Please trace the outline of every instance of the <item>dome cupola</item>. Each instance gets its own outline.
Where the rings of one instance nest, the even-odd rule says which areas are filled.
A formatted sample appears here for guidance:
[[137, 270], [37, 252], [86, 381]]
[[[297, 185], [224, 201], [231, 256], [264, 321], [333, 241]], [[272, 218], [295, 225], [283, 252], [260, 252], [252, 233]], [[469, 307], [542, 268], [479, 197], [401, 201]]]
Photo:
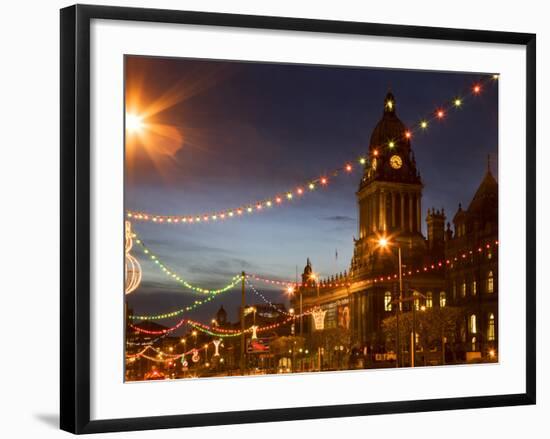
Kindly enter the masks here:
[[365, 174], [361, 182], [361, 187], [370, 181], [377, 180], [421, 184], [421, 180], [416, 168], [416, 162], [411, 147], [411, 133], [397, 115], [397, 107], [396, 100], [392, 92], [388, 92], [385, 96], [382, 117], [376, 125], [371, 135], [369, 145], [369, 152], [370, 164], [365, 170]]

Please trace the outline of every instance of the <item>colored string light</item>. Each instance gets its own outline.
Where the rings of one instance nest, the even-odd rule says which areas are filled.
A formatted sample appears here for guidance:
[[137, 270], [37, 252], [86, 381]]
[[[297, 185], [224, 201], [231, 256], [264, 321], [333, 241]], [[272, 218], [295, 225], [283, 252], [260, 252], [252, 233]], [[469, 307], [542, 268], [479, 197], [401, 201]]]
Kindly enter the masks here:
[[[136, 320], [144, 321], [149, 320], [160, 320], [173, 317], [178, 315], [189, 310], [185, 307], [175, 311], [167, 313], [154, 315], [150, 315], [130, 316], [131, 319]], [[278, 312], [285, 315], [290, 316], [295, 316], [295, 314], [287, 312], [282, 310], [270, 301], [260, 292], [256, 289], [254, 285], [250, 283], [247, 278], [246, 282], [250, 289], [266, 303]], [[234, 333], [239, 332], [238, 330], [228, 330], [221, 328], [216, 328], [217, 331], [222, 332]], [[199, 323], [188, 319], [187, 323], [194, 325], [202, 325]], [[141, 344], [143, 345], [148, 344], [152, 344], [161, 337], [160, 337], [151, 342]], [[134, 343], [132, 344], [139, 345], [138, 343]], [[307, 312], [303, 314], [304, 316]]]
[[[188, 319], [183, 318], [175, 325], [168, 328], [157, 330], [148, 330], [132, 324], [128, 325], [137, 332], [153, 335], [157, 335], [166, 334], [172, 332], [186, 323], [194, 328], [213, 336], [225, 337], [241, 335], [244, 332], [240, 330], [227, 329], [218, 327], [214, 328], [208, 325]], [[309, 314], [311, 311], [307, 311], [299, 315], [293, 315], [283, 321], [257, 328], [257, 332], [261, 332], [267, 330], [276, 328], [298, 317]], [[250, 327], [244, 330], [245, 333], [251, 332], [253, 329]]]
[[[216, 295], [227, 291], [234, 287], [242, 278], [240, 274], [232, 277], [230, 283], [219, 289], [207, 289], [195, 286], [191, 284], [181, 276], [173, 271], [164, 263], [144, 244], [142, 240], [138, 238], [135, 242], [141, 246], [144, 252], [165, 275], [171, 278], [192, 291], [199, 293], [211, 295]], [[186, 310], [188, 311], [206, 302], [211, 301], [214, 297], [210, 297], [203, 300], [198, 300], [192, 305], [190, 309], [182, 309], [178, 314]], [[137, 234], [135, 234], [136, 238]]]
[[169, 334], [164, 334], [160, 336], [155, 338], [154, 339], [149, 341], [141, 342], [126, 341], [126, 344], [130, 346], [147, 346], [155, 344], [158, 340], [162, 339], [168, 335]]
[[[223, 211], [191, 215], [177, 215], [173, 216], [153, 214], [134, 211], [127, 211], [127, 217], [134, 220], [145, 221], [162, 224], [188, 224], [214, 222], [232, 218], [236, 216], [241, 216], [245, 213], [249, 214], [271, 208], [271, 207], [284, 204], [284, 200], [291, 203], [295, 198], [299, 198], [307, 193], [306, 188], [311, 192], [317, 189], [317, 187], [324, 187], [328, 185], [328, 178], [325, 176], [308, 180], [290, 190], [284, 191], [269, 198], [245, 204], [238, 207], [223, 210]], [[358, 166], [354, 168], [350, 162], [333, 170], [328, 174], [332, 177], [336, 177], [340, 175], [353, 173], [354, 169], [362, 169]], [[358, 164], [364, 165], [366, 161], [365, 157], [360, 157], [356, 160]]]
[[158, 330], [150, 330], [142, 328], [131, 323], [129, 325], [131, 328], [140, 333], [142, 333], [150, 335], [156, 335], [167, 334], [177, 329], [187, 322], [187, 319], [181, 319], [177, 324], [169, 328], [162, 329]]
[[[151, 222], [159, 224], [190, 224], [216, 222], [242, 215], [245, 213], [249, 214], [271, 208], [271, 207], [284, 204], [284, 200], [291, 202], [296, 198], [300, 198], [307, 192], [304, 188], [312, 191], [319, 187], [327, 186], [329, 181], [326, 175], [305, 181], [291, 189], [265, 199], [244, 204], [240, 206], [219, 211], [188, 215], [163, 215], [131, 210], [126, 211], [127, 217], [135, 220]], [[431, 116], [420, 119], [417, 124], [412, 125], [425, 132], [430, 125], [431, 120], [443, 120], [450, 110], [461, 108], [468, 95], [477, 96], [481, 94], [484, 88], [484, 84], [489, 81], [494, 81], [498, 79], [498, 75], [492, 75], [474, 84], [460, 96], [456, 96], [437, 109]], [[332, 177], [350, 173], [357, 169], [361, 169], [368, 164], [367, 154], [358, 158], [353, 162], [362, 165], [355, 168], [350, 161], [328, 174]], [[404, 139], [411, 139], [416, 129], [411, 128], [403, 133]], [[397, 139], [388, 139], [387, 144], [389, 148], [395, 147]]]
[[[198, 348], [193, 348], [183, 353], [175, 354], [166, 353], [159, 349], [151, 346], [147, 346], [139, 352], [132, 354], [127, 354], [126, 357], [128, 359], [136, 359], [142, 357], [152, 361], [159, 362], [174, 361], [179, 359], [185, 356], [190, 355], [199, 350]], [[145, 354], [149, 350], [154, 351], [157, 355], [157, 357], [152, 357]], [[208, 346], [214, 343], [211, 341], [206, 344]]]
[[[449, 265], [476, 253], [481, 253], [486, 249], [490, 249], [499, 245], [499, 240], [491, 242], [487, 242], [475, 249], [466, 250], [446, 259], [435, 261], [433, 263], [412, 269], [402, 273], [404, 277], [429, 271], [441, 269], [444, 266]], [[318, 288], [350, 287], [358, 283], [371, 281], [372, 282], [379, 282], [383, 280], [395, 279], [399, 275], [396, 273], [378, 276], [369, 279], [365, 279], [361, 281], [337, 281], [321, 280]], [[246, 277], [272, 285], [297, 288], [312, 286], [311, 284], [298, 282], [287, 280], [272, 279], [252, 274], [247, 274]]]
[[258, 296], [266, 303], [276, 311], [281, 314], [294, 317], [294, 314], [282, 310], [270, 301], [261, 293], [246, 279], [247, 284], [254, 293]]

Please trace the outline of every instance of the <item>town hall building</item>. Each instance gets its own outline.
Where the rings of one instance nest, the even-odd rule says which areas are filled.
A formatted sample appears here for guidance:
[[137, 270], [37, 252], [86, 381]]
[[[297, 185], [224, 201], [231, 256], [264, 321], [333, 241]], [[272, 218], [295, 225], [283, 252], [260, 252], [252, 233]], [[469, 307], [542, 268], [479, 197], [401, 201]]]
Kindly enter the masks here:
[[[383, 115], [371, 134], [369, 145], [369, 155], [356, 194], [358, 210], [358, 236], [354, 240], [353, 256], [348, 271], [326, 279], [317, 279], [309, 259], [302, 275], [302, 284], [294, 296], [292, 307], [298, 309], [300, 296], [304, 310], [320, 307], [324, 312], [324, 328], [340, 327], [349, 331], [353, 349], [370, 358], [387, 354], [387, 345], [382, 329], [384, 319], [395, 315], [397, 305], [404, 311], [450, 306], [460, 308], [464, 317], [458, 326], [457, 338], [449, 341], [464, 361], [495, 356], [498, 348], [498, 185], [488, 166], [479, 188], [465, 210], [460, 203], [450, 225], [444, 211], [431, 208], [423, 215], [422, 200], [423, 184], [412, 147], [410, 132], [397, 116], [396, 100], [391, 92], [384, 99]], [[314, 330], [313, 318], [309, 318], [305, 328]], [[422, 221], [426, 221], [427, 237], [422, 234]], [[399, 282], [399, 260], [401, 260], [402, 283]]]

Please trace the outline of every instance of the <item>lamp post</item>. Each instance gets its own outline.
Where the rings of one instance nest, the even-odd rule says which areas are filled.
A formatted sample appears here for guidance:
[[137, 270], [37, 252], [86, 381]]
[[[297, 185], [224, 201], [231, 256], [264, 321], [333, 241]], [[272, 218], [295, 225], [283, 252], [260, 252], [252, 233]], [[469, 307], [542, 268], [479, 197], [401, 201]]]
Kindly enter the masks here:
[[[411, 292], [411, 299], [410, 299], [412, 306], [412, 319], [411, 342], [411, 367], [415, 367], [416, 345], [416, 301], [418, 297], [427, 298], [422, 294], [413, 290]], [[427, 307], [423, 306], [419, 307], [419, 311], [425, 311]]]
[[[303, 317], [302, 296], [302, 288], [299, 288], [299, 312], [300, 332], [300, 336], [303, 336]], [[287, 294], [290, 296], [294, 295], [296, 291], [294, 287], [290, 284], [286, 289]]]
[[[401, 304], [403, 300], [403, 291], [402, 268], [402, 261], [401, 246], [394, 244], [398, 251], [398, 265], [399, 287], [399, 297], [397, 306], [396, 311], [396, 367], [399, 367], [399, 360], [401, 352], [400, 345], [399, 317], [401, 310]], [[378, 242], [379, 246], [382, 248], [387, 248], [389, 245], [389, 240], [385, 237], [381, 237]]]

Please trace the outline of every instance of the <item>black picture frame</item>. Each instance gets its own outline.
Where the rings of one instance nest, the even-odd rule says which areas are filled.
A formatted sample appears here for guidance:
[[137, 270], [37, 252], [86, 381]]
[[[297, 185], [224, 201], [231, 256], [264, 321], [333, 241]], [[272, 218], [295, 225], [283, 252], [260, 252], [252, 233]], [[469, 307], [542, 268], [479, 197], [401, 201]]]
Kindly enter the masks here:
[[[61, 139], [61, 278], [60, 423], [61, 429], [77, 434], [151, 429], [297, 420], [332, 417], [340, 417], [535, 404], [536, 398], [536, 204], [535, 158], [536, 154], [536, 38], [535, 34], [336, 21], [135, 8], [77, 5], [61, 9], [60, 31]], [[314, 32], [459, 41], [513, 44], [526, 46], [526, 146], [527, 150], [526, 253], [526, 392], [515, 394], [391, 402], [258, 410], [235, 412], [188, 414], [120, 419], [90, 420], [90, 192], [90, 23], [92, 19], [120, 20]]]

